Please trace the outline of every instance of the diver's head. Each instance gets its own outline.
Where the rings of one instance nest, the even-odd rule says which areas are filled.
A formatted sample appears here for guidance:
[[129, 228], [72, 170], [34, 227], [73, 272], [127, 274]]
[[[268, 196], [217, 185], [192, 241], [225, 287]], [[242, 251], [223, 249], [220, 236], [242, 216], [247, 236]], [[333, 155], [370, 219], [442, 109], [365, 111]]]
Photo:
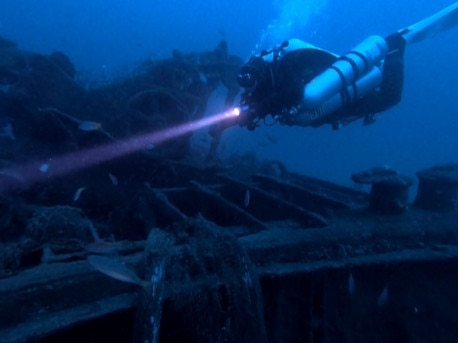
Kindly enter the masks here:
[[237, 80], [240, 86], [248, 91], [253, 91], [260, 82], [265, 78], [267, 69], [267, 62], [265, 62], [263, 58], [259, 57], [252, 57], [247, 63], [242, 66], [240, 71], [237, 76]]

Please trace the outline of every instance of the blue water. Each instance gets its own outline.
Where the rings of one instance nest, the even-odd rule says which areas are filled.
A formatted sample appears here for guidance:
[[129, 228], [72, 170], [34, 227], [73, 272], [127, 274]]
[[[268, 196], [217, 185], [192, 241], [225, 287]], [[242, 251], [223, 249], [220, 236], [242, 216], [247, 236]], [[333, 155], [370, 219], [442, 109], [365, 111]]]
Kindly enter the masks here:
[[[21, 49], [45, 53], [60, 50], [67, 54], [81, 74], [103, 77], [129, 70], [138, 61], [147, 58], [167, 58], [175, 47], [183, 51], [198, 51], [212, 49], [222, 37], [228, 40], [230, 51], [246, 59], [253, 52], [295, 36], [336, 53], [344, 53], [370, 34], [387, 35], [428, 16], [452, 3], [444, 0], [428, 1], [395, 0], [379, 1], [319, 0], [313, 1], [287, 0], [268, 1], [222, 0], [213, 2], [200, 0], [135, 1], [69, 0], [18, 0], [0, 2], [0, 35], [17, 42]], [[280, 159], [291, 169], [349, 185], [351, 173], [378, 165], [388, 165], [410, 175], [421, 169], [434, 165], [458, 161], [458, 106], [456, 99], [458, 92], [458, 27], [431, 39], [406, 48], [406, 68], [404, 96], [400, 104], [384, 113], [374, 125], [364, 128], [359, 121], [336, 132], [327, 127], [316, 128], [264, 127], [252, 133], [236, 126], [226, 132], [220, 151], [222, 155], [236, 152], [255, 151], [261, 158]], [[220, 97], [216, 94], [209, 112], [218, 110]]]

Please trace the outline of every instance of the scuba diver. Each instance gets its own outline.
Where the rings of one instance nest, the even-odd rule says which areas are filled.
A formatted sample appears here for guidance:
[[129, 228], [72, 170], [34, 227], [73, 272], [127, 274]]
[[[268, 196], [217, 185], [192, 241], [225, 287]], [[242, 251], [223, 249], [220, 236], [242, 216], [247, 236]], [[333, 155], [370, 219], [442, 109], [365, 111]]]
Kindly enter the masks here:
[[400, 102], [403, 88], [404, 60], [404, 51], [407, 44], [415, 43], [458, 24], [458, 1], [434, 15], [384, 38], [377, 36], [370, 36], [345, 55], [339, 56], [297, 39], [290, 39], [272, 50], [262, 52], [259, 56], [255, 56], [242, 66], [237, 77], [238, 82], [243, 89], [240, 104], [236, 111], [236, 117], [232, 123], [242, 125], [253, 131], [269, 114], [280, 124], [317, 127], [328, 124], [337, 129], [361, 118], [364, 124], [373, 123], [377, 114], [386, 110]]

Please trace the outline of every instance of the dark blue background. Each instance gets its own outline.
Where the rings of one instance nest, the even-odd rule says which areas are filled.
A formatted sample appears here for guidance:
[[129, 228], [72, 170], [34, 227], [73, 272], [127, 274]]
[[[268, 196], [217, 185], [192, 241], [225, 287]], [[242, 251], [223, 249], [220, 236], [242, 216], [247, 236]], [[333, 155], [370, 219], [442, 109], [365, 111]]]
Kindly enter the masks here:
[[[345, 0], [309, 1], [271, 1], [220, 0], [213, 2], [200, 0], [138, 0], [134, 1], [70, 0], [16, 0], [1, 2], [0, 7], [0, 35], [16, 41], [22, 49], [46, 53], [57, 50], [67, 53], [81, 73], [86, 75], [109, 76], [130, 68], [138, 61], [147, 58], [166, 58], [174, 47], [184, 51], [196, 51], [212, 49], [222, 37], [228, 39], [230, 51], [246, 59], [255, 50], [294, 36], [337, 53], [344, 53], [370, 34], [386, 35], [426, 17], [451, 4], [451, 1], [402, 0], [352, 1]], [[458, 162], [458, 26], [448, 32], [407, 48], [405, 90], [401, 104], [383, 114], [376, 124], [368, 127], [356, 123], [336, 132], [327, 127], [317, 128], [265, 127], [253, 133], [240, 128], [232, 128], [225, 133], [221, 153], [254, 151], [263, 158], [282, 160], [290, 169], [348, 184], [352, 172], [379, 165], [388, 165], [410, 175], [421, 169], [435, 164]], [[221, 95], [217, 94], [212, 101], [214, 112], [219, 109]]]

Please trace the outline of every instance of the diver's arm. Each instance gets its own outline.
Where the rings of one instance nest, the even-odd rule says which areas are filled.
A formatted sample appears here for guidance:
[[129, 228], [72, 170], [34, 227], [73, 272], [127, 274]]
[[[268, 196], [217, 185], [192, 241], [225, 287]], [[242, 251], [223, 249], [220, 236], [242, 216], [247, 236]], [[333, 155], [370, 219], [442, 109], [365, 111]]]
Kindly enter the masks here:
[[[221, 75], [221, 83], [227, 90], [224, 105], [224, 110], [229, 111], [234, 105], [236, 98], [240, 91], [240, 87], [237, 82], [236, 76], [238, 71], [243, 63], [241, 59], [234, 55], [229, 55], [224, 71]], [[210, 148], [209, 152], [207, 156], [207, 160], [213, 160], [216, 155], [216, 150], [218, 147], [224, 130], [230, 127], [238, 124], [237, 117], [219, 122], [211, 126], [209, 130], [209, 133], [211, 137]]]

